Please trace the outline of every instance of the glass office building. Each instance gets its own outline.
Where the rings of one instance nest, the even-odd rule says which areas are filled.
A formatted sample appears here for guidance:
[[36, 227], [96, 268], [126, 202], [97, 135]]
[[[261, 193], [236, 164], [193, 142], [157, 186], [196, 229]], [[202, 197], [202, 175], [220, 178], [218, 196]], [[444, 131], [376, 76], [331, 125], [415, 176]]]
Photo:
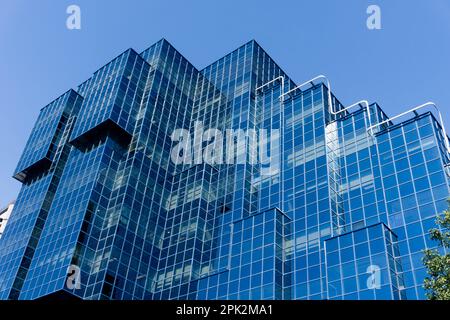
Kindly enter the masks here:
[[[421, 261], [424, 249], [437, 246], [428, 237], [428, 230], [435, 226], [435, 216], [446, 208], [449, 194], [448, 151], [445, 130], [431, 111], [415, 112], [399, 121], [390, 121], [377, 103], [346, 109], [330, 91], [326, 83], [311, 81], [299, 88], [255, 41], [251, 41], [200, 71], [163, 39], [140, 54], [129, 49], [101, 68], [75, 90], [70, 90], [42, 109], [14, 174], [23, 184], [7, 228], [0, 242], [0, 299], [311, 299], [424, 299], [423, 281], [426, 273]], [[270, 158], [279, 158], [275, 170], [269, 170], [264, 162], [202, 161], [202, 151], [212, 140], [216, 151], [220, 149], [219, 139], [189, 139], [194, 151], [193, 160], [185, 149], [181, 154], [188, 160], [179, 165], [173, 161], [173, 132], [180, 128], [195, 133], [200, 123], [205, 130], [244, 132], [244, 142], [251, 139], [249, 132], [273, 132], [270, 142]], [[240, 155], [249, 160], [254, 150], [238, 144], [242, 137], [235, 133], [231, 140], [232, 157]]]

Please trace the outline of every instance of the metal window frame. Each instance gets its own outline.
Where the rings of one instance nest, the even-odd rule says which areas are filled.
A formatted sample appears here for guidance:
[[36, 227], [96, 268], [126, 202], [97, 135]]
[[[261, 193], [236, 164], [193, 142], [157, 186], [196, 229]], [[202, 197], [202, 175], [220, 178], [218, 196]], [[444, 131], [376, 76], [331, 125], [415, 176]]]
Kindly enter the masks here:
[[[367, 110], [369, 109], [369, 102], [366, 100], [361, 100], [357, 102], [349, 106], [348, 106], [341, 110], [336, 113], [337, 114], [343, 113], [343, 112], [347, 111], [352, 108], [359, 105], [359, 106], [364, 105]], [[369, 117], [370, 119], [370, 116]]]
[[373, 137], [374, 133], [374, 129], [380, 126], [410, 113], [430, 106], [434, 108], [438, 114], [440, 127], [443, 133], [446, 148], [449, 155], [450, 155], [450, 143], [446, 131], [442, 115], [436, 104], [433, 102], [428, 102], [410, 109], [396, 116], [387, 119], [374, 125], [372, 125], [370, 110], [370, 103], [366, 100], [362, 100], [355, 103], [343, 109], [336, 112], [333, 109], [332, 97], [331, 88], [331, 84], [328, 78], [324, 75], [319, 75], [299, 85], [292, 89], [287, 92], [284, 92], [285, 86], [285, 76], [280, 76], [268, 82], [257, 88], [256, 87], [256, 92], [276, 81], [281, 80], [281, 91], [282, 93], [279, 97], [280, 101], [284, 103], [284, 97], [301, 88], [309, 84], [314, 86], [314, 82], [320, 79], [327, 83], [326, 84], [328, 89], [328, 96], [329, 112], [333, 115], [338, 115], [358, 105], [364, 105], [366, 109], [369, 123], [369, 127], [367, 130]]
[[428, 102], [417, 106], [397, 115], [374, 125], [370, 126], [367, 130], [367, 131], [371, 131], [372, 136], [373, 134], [373, 129], [378, 127], [386, 123], [391, 122], [394, 120], [413, 112], [415, 112], [420, 109], [422, 109], [426, 107], [430, 107], [430, 106], [434, 108], [438, 114], [439, 120], [439, 124], [440, 124], [447, 151], [450, 155], [450, 146], [449, 139], [446, 132], [444, 123], [442, 115], [436, 104], [433, 102]]
[[281, 94], [279, 98], [280, 100], [282, 96], [284, 92], [285, 86], [285, 77], [283, 76], [278, 76], [278, 77], [256, 88], [255, 91], [256, 93], [263, 88], [275, 82], [280, 80], [281, 78], [281, 89], [282, 95]]
[[[359, 105], [359, 106], [363, 105], [367, 112], [368, 122], [369, 122], [368, 125], [371, 126], [372, 121], [371, 120], [370, 107], [370, 103], [367, 101], [369, 100], [361, 100], [343, 109], [336, 113], [338, 114], [342, 112], [347, 111], [352, 108]], [[366, 130], [369, 131], [370, 129], [370, 127]]]
[[331, 84], [328, 78], [324, 75], [319, 75], [299, 85], [280, 96], [280, 99], [283, 99], [284, 102], [284, 96], [285, 96], [309, 84], [314, 86], [314, 81], [321, 79], [326, 82], [326, 83], [328, 90], [328, 94], [329, 112], [334, 115], [338, 114], [333, 111], [332, 97], [331, 88]]
[[281, 79], [282, 93], [279, 97], [279, 99], [283, 102], [285, 96], [290, 94], [296, 90], [297, 90], [309, 84], [313, 86], [314, 86], [314, 81], [321, 79], [325, 82], [328, 88], [328, 95], [329, 111], [334, 115], [338, 115], [341, 111], [337, 112], [337, 113], [333, 111], [332, 103], [331, 84], [328, 78], [324, 75], [319, 75], [299, 85], [292, 89], [287, 92], [284, 92], [285, 86], [285, 76], [279, 76], [268, 82], [256, 88], [255, 91], [256, 93], [263, 88]]

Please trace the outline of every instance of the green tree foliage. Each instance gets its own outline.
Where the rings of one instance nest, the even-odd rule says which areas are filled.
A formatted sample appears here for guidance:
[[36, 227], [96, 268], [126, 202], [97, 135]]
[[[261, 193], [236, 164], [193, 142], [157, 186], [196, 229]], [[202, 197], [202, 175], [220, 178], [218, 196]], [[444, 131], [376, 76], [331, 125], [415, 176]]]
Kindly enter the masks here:
[[[423, 262], [427, 269], [429, 275], [424, 282], [424, 287], [426, 290], [428, 299], [433, 300], [450, 300], [450, 253], [444, 254], [441, 255], [438, 250], [429, 250], [429, 249], [424, 252], [425, 254]], [[439, 229], [434, 229], [430, 230], [431, 239], [438, 242], [440, 248], [450, 249], [450, 200], [449, 202], [449, 207], [442, 215], [438, 216], [436, 223], [442, 228]], [[445, 250], [439, 250], [442, 252]]]

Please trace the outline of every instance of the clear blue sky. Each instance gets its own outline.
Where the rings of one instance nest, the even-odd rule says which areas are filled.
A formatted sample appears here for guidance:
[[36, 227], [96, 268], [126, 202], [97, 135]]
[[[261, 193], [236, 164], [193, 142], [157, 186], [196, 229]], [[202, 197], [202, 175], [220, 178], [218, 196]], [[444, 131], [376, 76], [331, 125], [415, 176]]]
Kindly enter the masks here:
[[[20, 186], [11, 176], [40, 109], [56, 97], [87, 79], [97, 69], [129, 47], [141, 51], [164, 36], [197, 67], [202, 68], [251, 39], [256, 39], [296, 82], [301, 82], [323, 72], [331, 79], [335, 94], [346, 105], [361, 99], [379, 102], [388, 115], [394, 115], [411, 107], [430, 100], [435, 101], [444, 113], [448, 129], [450, 122], [450, 0], [313, 0], [272, 1], [256, 0], [222, 1], [202, 0], [194, 1], [130, 0], [126, 1], [110, 0], [0, 0], [0, 91], [1, 103], [0, 148], [1, 152], [0, 181], [0, 206], [16, 197]], [[371, 31], [366, 28], [366, 10], [369, 4], [380, 5], [382, 13], [382, 30]], [[69, 31], [66, 27], [66, 8], [72, 4], [80, 5], [82, 14], [82, 30]]]

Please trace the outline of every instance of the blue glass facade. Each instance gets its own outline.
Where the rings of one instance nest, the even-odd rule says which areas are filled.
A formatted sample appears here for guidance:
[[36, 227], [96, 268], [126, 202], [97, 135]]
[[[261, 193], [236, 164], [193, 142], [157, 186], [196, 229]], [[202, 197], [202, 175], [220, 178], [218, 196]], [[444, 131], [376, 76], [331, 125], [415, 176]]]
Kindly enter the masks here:
[[[329, 110], [341, 111], [344, 107], [325, 85], [318, 82], [300, 90], [254, 40], [248, 43], [201, 70], [196, 68], [164, 39], [139, 54], [130, 48], [96, 72], [75, 91], [71, 90], [42, 110], [14, 174], [23, 185], [7, 228], [0, 242], [0, 299], [35, 299], [50, 296], [70, 296], [86, 299], [421, 299], [425, 297], [422, 285], [426, 273], [421, 262], [422, 250], [436, 246], [428, 238], [427, 231], [434, 226], [435, 215], [446, 208], [446, 199], [449, 195], [448, 156], [442, 129], [431, 112], [418, 113], [400, 123], [385, 122], [371, 131], [370, 127], [389, 119], [377, 104], [335, 114]], [[224, 132], [229, 129], [277, 131], [279, 144], [271, 143], [270, 154], [279, 156], [279, 166], [268, 174], [265, 164], [248, 161], [241, 163], [204, 163], [195, 158], [180, 165], [170, 160], [173, 148], [172, 133], [181, 128], [194, 133], [200, 122], [205, 129], [213, 128]], [[74, 265], [79, 271], [79, 288], [68, 285], [69, 271]], [[208, 142], [194, 138], [192, 146], [201, 150]], [[250, 155], [251, 150], [236, 146], [236, 154]]]
[[[364, 300], [395, 300], [406, 299], [406, 295], [400, 288], [404, 287], [401, 265], [398, 260], [399, 253], [397, 244], [398, 240], [394, 233], [385, 225], [380, 223], [325, 240], [327, 284], [327, 299]], [[371, 271], [372, 267], [377, 269]]]

